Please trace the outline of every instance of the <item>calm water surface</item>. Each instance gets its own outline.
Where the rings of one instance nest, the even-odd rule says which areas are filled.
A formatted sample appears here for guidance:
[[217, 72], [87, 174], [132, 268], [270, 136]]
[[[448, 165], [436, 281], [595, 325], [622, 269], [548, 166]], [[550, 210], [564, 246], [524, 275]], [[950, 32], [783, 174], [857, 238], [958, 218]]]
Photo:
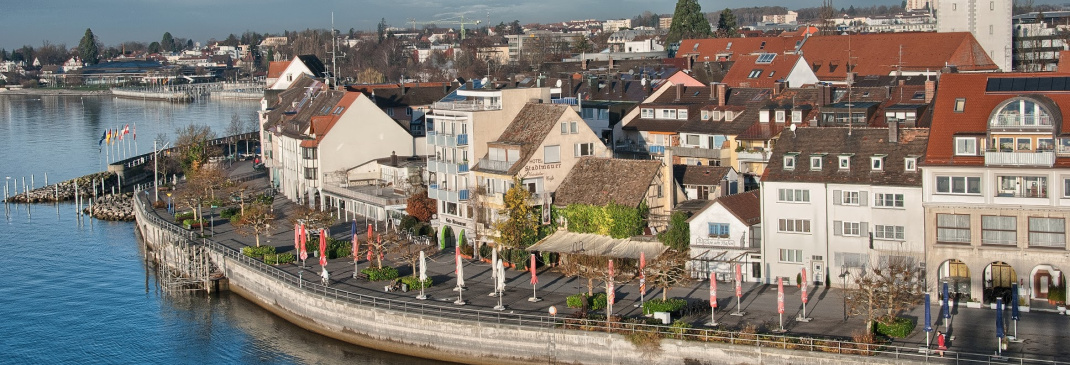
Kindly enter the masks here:
[[[126, 364], [221, 364], [244, 363], [297, 364], [421, 364], [430, 362], [362, 348], [305, 331], [234, 295], [165, 295], [135, 236], [133, 223], [111, 223], [76, 217], [73, 204], [50, 205], [6, 205], [0, 227], [0, 325], [0, 364], [70, 364], [93, 363]], [[20, 180], [33, 174], [39, 187], [47, 171], [51, 183], [102, 170], [104, 158], [96, 143], [105, 129], [137, 122], [138, 152], [151, 152], [153, 138], [162, 132], [173, 138], [175, 128], [193, 124], [205, 124], [222, 134], [234, 114], [252, 121], [258, 102], [202, 102], [180, 105], [99, 97], [0, 96], [0, 179]]]

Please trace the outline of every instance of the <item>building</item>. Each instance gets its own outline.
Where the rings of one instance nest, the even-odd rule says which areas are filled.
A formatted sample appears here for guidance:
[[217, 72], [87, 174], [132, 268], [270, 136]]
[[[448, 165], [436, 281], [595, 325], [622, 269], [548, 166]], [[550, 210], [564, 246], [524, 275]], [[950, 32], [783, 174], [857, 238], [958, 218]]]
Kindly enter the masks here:
[[[291, 60], [276, 77], [274, 83], [267, 85], [267, 88], [271, 90], [283, 90], [288, 89], [295, 79], [296, 79], [302, 74], [311, 76], [317, 78], [323, 78], [327, 76], [325, 65], [314, 55], [300, 55]], [[272, 76], [272, 71], [269, 67], [269, 76]], [[275, 66], [277, 71], [279, 66]]]
[[[448, 95], [454, 88], [447, 82], [429, 82], [428, 83], [378, 84], [348, 85], [346, 90], [361, 92], [375, 103], [385, 113], [399, 123], [408, 126], [412, 135], [419, 137], [424, 136], [426, 123], [425, 114], [429, 112], [433, 103]], [[416, 155], [426, 155], [423, 146], [417, 146]]]
[[337, 174], [325, 180], [323, 185], [324, 207], [325, 211], [333, 211], [339, 220], [353, 220], [361, 217], [370, 223], [388, 222], [391, 226], [399, 224], [406, 211], [407, 198], [416, 190], [422, 188], [426, 173], [426, 156], [400, 156], [393, 154], [388, 157], [374, 159], [345, 170], [343, 174]]
[[909, 75], [934, 75], [945, 68], [952, 68], [961, 72], [994, 72], [1000, 67], [987, 54], [986, 50], [973, 34], [966, 32], [942, 33], [888, 33], [853, 35], [810, 36], [800, 48], [820, 81], [842, 84], [861, 76], [878, 75], [882, 76]]
[[736, 57], [735, 62], [722, 81], [730, 87], [772, 88], [784, 85], [790, 88], [799, 88], [803, 86], [816, 84], [819, 80], [804, 57], [798, 54], [759, 53], [760, 54], [742, 55]]
[[638, 207], [645, 202], [649, 210], [649, 225], [654, 231], [666, 227], [672, 207], [672, 197], [680, 194], [678, 185], [665, 173], [661, 162], [654, 160], [641, 160], [585, 157], [580, 159], [560, 184], [554, 197], [553, 205], [562, 207], [577, 203], [595, 206], [606, 206], [613, 203], [629, 207]]
[[906, 0], [905, 10], [927, 10], [931, 7], [930, 3], [934, 0]]
[[614, 20], [607, 20], [602, 23], [602, 28], [603, 32], [615, 32], [624, 29], [632, 28], [632, 19], [616, 19]]
[[687, 220], [690, 230], [690, 245], [691, 259], [687, 266], [692, 278], [706, 278], [712, 271], [721, 281], [734, 281], [735, 265], [739, 265], [744, 282], [760, 282], [762, 277], [761, 237], [762, 232], [760, 190], [754, 190], [748, 192], [720, 197], [715, 200], [703, 202], [703, 206]]
[[518, 35], [505, 35], [509, 45], [508, 54], [510, 63], [525, 62], [529, 62], [533, 64], [538, 64], [542, 62], [544, 53], [556, 49], [561, 49], [570, 50], [573, 44], [584, 37], [583, 33], [564, 33], [545, 31], [532, 31], [527, 33]]
[[951, 74], [942, 76], [933, 109], [932, 134], [923, 167], [928, 282], [932, 287], [947, 281], [952, 290], [972, 302], [993, 302], [995, 297], [1009, 298], [1010, 285], [1018, 282], [1023, 298], [1046, 299], [1049, 285], [1061, 281], [1059, 271], [1070, 267], [1070, 256], [1066, 243], [1067, 221], [1070, 215], [1070, 110], [1064, 106], [1070, 104], [1066, 74]]
[[713, 200], [725, 195], [736, 194], [742, 190], [738, 175], [733, 167], [719, 166], [685, 165], [673, 165], [673, 177], [678, 185], [682, 187], [684, 196], [678, 200]]
[[1013, 45], [1014, 49], [1013, 64], [1014, 70], [1023, 72], [1052, 71], [1057, 70], [1060, 53], [1066, 48], [1065, 34], [1070, 27], [1070, 11], [1054, 11], [1041, 13], [1037, 12], [1015, 15], [1013, 19]]
[[773, 283], [778, 276], [791, 280], [805, 268], [816, 284], [847, 285], [864, 267], [874, 267], [892, 258], [905, 258], [920, 265], [923, 257], [922, 198], [922, 174], [918, 167], [924, 156], [930, 132], [926, 129], [900, 129], [894, 123], [892, 128], [874, 128], [856, 129], [833, 127], [812, 127], [783, 132], [774, 149], [761, 184], [762, 218], [762, 255], [765, 283]]
[[987, 2], [974, 0], [937, 0], [937, 31], [941, 33], [952, 32], [970, 32], [984, 50], [988, 57], [1003, 71], [1012, 71], [1012, 26], [1011, 21], [1013, 6], [1013, 1], [1001, 1], [991, 0]]
[[784, 24], [797, 24], [798, 13], [794, 11], [789, 11], [785, 14], [763, 15], [762, 20], [763, 23]]
[[466, 84], [439, 102], [433, 103], [433, 111], [427, 115], [427, 147], [430, 154], [427, 165], [429, 173], [428, 194], [431, 199], [436, 200], [438, 211], [437, 217], [431, 221], [432, 226], [446, 237], [447, 243], [452, 243], [463, 230], [471, 232], [476, 228], [475, 211], [469, 203], [477, 182], [471, 170], [490, 150], [488, 143], [497, 140], [510, 123], [530, 101], [550, 101], [550, 88], [512, 88], [496, 89], [490, 86], [477, 88], [475, 82]]
[[673, 18], [671, 17], [660, 17], [659, 20], [658, 25], [658, 29], [664, 29], [666, 30], [671, 28]]

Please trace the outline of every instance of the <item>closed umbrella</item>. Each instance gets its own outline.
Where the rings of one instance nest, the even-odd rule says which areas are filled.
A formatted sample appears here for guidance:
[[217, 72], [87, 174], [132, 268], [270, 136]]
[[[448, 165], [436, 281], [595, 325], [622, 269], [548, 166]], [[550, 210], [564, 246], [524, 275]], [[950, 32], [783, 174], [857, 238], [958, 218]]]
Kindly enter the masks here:
[[[645, 291], [646, 287], [645, 270], [646, 262], [645, 257], [645, 253], [641, 251], [640, 255], [639, 268], [639, 287], [641, 298], [641, 303], [645, 302]], [[642, 306], [642, 304], [639, 305]]]
[[504, 294], [505, 283], [504, 276], [504, 262], [500, 259], [496, 262], [495, 266], [497, 269], [498, 273], [495, 287], [497, 292], [498, 301], [498, 305], [493, 308], [494, 310], [503, 311], [505, 308], [502, 302]]
[[607, 320], [612, 316], [613, 312], [613, 305], [615, 301], [614, 271], [613, 264], [613, 260], [609, 258], [608, 263], [608, 270], [607, 293]]
[[308, 256], [307, 250], [307, 246], [308, 234], [305, 226], [302, 223], [301, 227], [301, 231], [300, 254], [300, 258], [302, 262], [303, 267]]
[[[490, 262], [492, 270], [492, 282], [496, 284], [498, 275], [497, 261], [498, 263], [497, 249], [493, 249], [492, 252], [492, 257]], [[496, 296], [499, 294], [495, 286], [492, 291], [488, 296]]]
[[319, 263], [321, 267], [325, 266], [327, 262], [327, 254], [326, 249], [327, 251], [327, 232], [323, 229], [320, 230], [319, 245]]
[[948, 283], [944, 281], [943, 286], [943, 298], [942, 309], [945, 327], [945, 333], [949, 332], [948, 331], [948, 324], [951, 317], [950, 313], [949, 304], [950, 300]]
[[1018, 284], [1014, 283], [1012, 286], [1012, 293], [1011, 314], [1011, 318], [1014, 322], [1014, 339], [1017, 340], [1017, 324], [1020, 316], [1019, 307], [1019, 301]]
[[802, 311], [801, 315], [797, 320], [804, 322], [807, 322], [811, 319], [806, 317], [806, 305], [808, 302], [807, 288], [808, 286], [806, 269], [802, 267], [800, 276], [801, 278], [800, 286], [801, 290]]
[[1003, 328], [1003, 305], [1002, 298], [997, 298], [996, 301], [996, 335], [998, 343], [997, 350], [997, 355], [1001, 355], [1002, 345], [1002, 338], [1005, 336]]
[[778, 305], [778, 311], [780, 319], [780, 331], [785, 331], [783, 323], [784, 303], [784, 299], [783, 278], [778, 278], [778, 293], [777, 297]]
[[421, 290], [420, 295], [415, 298], [422, 300], [428, 299], [427, 298], [424, 292], [425, 283], [427, 279], [426, 264], [426, 255], [424, 251], [420, 251], [420, 266], [419, 270], [420, 290]]
[[537, 302], [541, 300], [541, 299], [537, 297], [535, 290], [538, 283], [537, 273], [536, 266], [536, 259], [535, 254], [531, 254], [530, 261], [529, 269], [531, 276], [530, 282], [533, 288], [533, 296], [528, 300], [531, 302]]
[[926, 348], [928, 349], [930, 345], [930, 339], [929, 335], [933, 330], [931, 323], [932, 323], [931, 316], [930, 297], [930, 293], [924, 293], [924, 332], [926, 332]]
[[716, 317], [715, 312], [718, 304], [717, 301], [717, 283], [715, 274], [711, 271], [709, 275], [710, 287], [709, 298], [711, 309], [711, 320], [709, 324], [711, 326], [717, 326]]

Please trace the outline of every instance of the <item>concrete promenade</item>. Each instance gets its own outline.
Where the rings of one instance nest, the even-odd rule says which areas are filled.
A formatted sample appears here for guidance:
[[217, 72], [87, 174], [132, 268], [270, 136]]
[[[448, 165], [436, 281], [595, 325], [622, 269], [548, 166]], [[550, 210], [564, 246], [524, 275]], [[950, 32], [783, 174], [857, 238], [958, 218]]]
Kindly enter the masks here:
[[[822, 287], [810, 287], [807, 316], [814, 319], [808, 323], [795, 321], [801, 310], [800, 290], [793, 285], [786, 286], [784, 324], [788, 335], [845, 338], [864, 329], [862, 318], [852, 317], [845, 320], [843, 290]], [[541, 267], [538, 271], [539, 283], [535, 291], [542, 301], [533, 303], [526, 300], [533, 294], [528, 271], [507, 270], [505, 295], [501, 298], [507, 313], [546, 315], [550, 306], [556, 306], [561, 317], [575, 312], [564, 304], [566, 296], [587, 291], [586, 279], [564, 277], [550, 268]], [[1070, 361], [1070, 317], [1048, 312], [1023, 313], [1017, 327], [1018, 336], [1023, 342], [1011, 344], [1003, 355], [1050, 361]], [[722, 329], [737, 329], [753, 324], [766, 333], [780, 327], [777, 311], [777, 286], [745, 283], [740, 308], [745, 316], [733, 316], [737, 309], [733, 283], [719, 283], [717, 321]], [[994, 354], [996, 350], [995, 311], [988, 309], [970, 309], [961, 304], [952, 309], [948, 358], [954, 358], [953, 352]], [[385, 292], [382, 283], [353, 278], [354, 264], [351, 257], [329, 260], [327, 265], [332, 288], [382, 297], [416, 302], [419, 291]], [[433, 279], [434, 286], [425, 290], [429, 300], [451, 305], [456, 300], [453, 249], [439, 252], [436, 246], [428, 246], [428, 276]], [[498, 299], [489, 295], [493, 287], [490, 264], [466, 259], [464, 263], [465, 282], [468, 289], [464, 293], [467, 308], [489, 310], [498, 304]], [[276, 217], [271, 234], [261, 238], [261, 244], [275, 246], [278, 253], [293, 252], [293, 228], [288, 222], [297, 205], [279, 196], [273, 206]], [[688, 298], [694, 308], [683, 319], [702, 329], [710, 319], [708, 282], [702, 281], [668, 291], [668, 297]], [[235, 249], [255, 244], [253, 236], [242, 236], [225, 220], [220, 218], [218, 209], [214, 213], [214, 241]], [[640, 316], [638, 282], [617, 284], [615, 314], [622, 316]], [[907, 338], [894, 341], [892, 345], [916, 348], [926, 344], [923, 328], [924, 309], [920, 306], [905, 314], [919, 321], [914, 332]], [[310, 257], [303, 269], [300, 263], [277, 265], [281, 270], [301, 275], [306, 282], [318, 282], [320, 271], [317, 258]], [[346, 240], [350, 239], [350, 221], [337, 223], [331, 230], [333, 238]], [[402, 276], [411, 275], [413, 269], [389, 256], [383, 262], [397, 268]], [[934, 296], [932, 315], [935, 329], [944, 330], [939, 305]], [[233, 167], [232, 176], [251, 172], [249, 162], [239, 162]], [[661, 290], [648, 286], [647, 299], [661, 297]], [[1010, 335], [1015, 334], [1008, 310], [1004, 318]], [[358, 220], [358, 236], [366, 237], [364, 220]], [[266, 178], [253, 182], [265, 189], [268, 185]], [[604, 292], [604, 285], [596, 283], [595, 293]], [[358, 270], [370, 265], [361, 257]], [[168, 217], [166, 211], [158, 209], [160, 216]]]

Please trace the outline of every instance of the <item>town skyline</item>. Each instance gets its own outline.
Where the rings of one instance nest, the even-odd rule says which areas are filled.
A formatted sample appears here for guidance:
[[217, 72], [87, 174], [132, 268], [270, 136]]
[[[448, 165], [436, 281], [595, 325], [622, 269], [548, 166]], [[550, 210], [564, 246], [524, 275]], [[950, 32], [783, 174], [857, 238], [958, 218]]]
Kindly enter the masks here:
[[[425, 22], [462, 15], [489, 25], [518, 20], [522, 23], [541, 23], [583, 19], [609, 19], [630, 18], [647, 11], [662, 14], [672, 14], [676, 2], [671, 0], [642, 1], [633, 0], [585, 2], [581, 4], [557, 0], [535, 3], [508, 3], [501, 1], [452, 0], [444, 2], [432, 2], [424, 0], [403, 0], [384, 3], [356, 3], [334, 0], [322, 1], [318, 6], [288, 7], [286, 1], [272, 0], [255, 2], [243, 0], [222, 3], [200, 0], [164, 4], [152, 1], [108, 0], [98, 2], [83, 2], [62, 0], [46, 2], [16, 2], [5, 5], [4, 16], [0, 16], [0, 48], [13, 49], [26, 45], [37, 47], [46, 42], [75, 47], [86, 28], [90, 28], [105, 45], [116, 45], [126, 41], [149, 42], [157, 40], [164, 32], [203, 43], [211, 38], [222, 39], [228, 35], [251, 31], [263, 33], [280, 33], [286, 30], [329, 29], [333, 11], [336, 29], [374, 30], [379, 21], [385, 18], [389, 25], [397, 27], [411, 26], [410, 17]], [[819, 0], [796, 2], [780, 0], [753, 0], [747, 6], [785, 6], [791, 9], [822, 6]], [[833, 4], [837, 7], [887, 5], [898, 5], [901, 1], [879, 0], [859, 0]], [[726, 0], [709, 1], [700, 1], [705, 13], [740, 5]], [[1056, 4], [1061, 0], [1038, 0], [1034, 4]]]

